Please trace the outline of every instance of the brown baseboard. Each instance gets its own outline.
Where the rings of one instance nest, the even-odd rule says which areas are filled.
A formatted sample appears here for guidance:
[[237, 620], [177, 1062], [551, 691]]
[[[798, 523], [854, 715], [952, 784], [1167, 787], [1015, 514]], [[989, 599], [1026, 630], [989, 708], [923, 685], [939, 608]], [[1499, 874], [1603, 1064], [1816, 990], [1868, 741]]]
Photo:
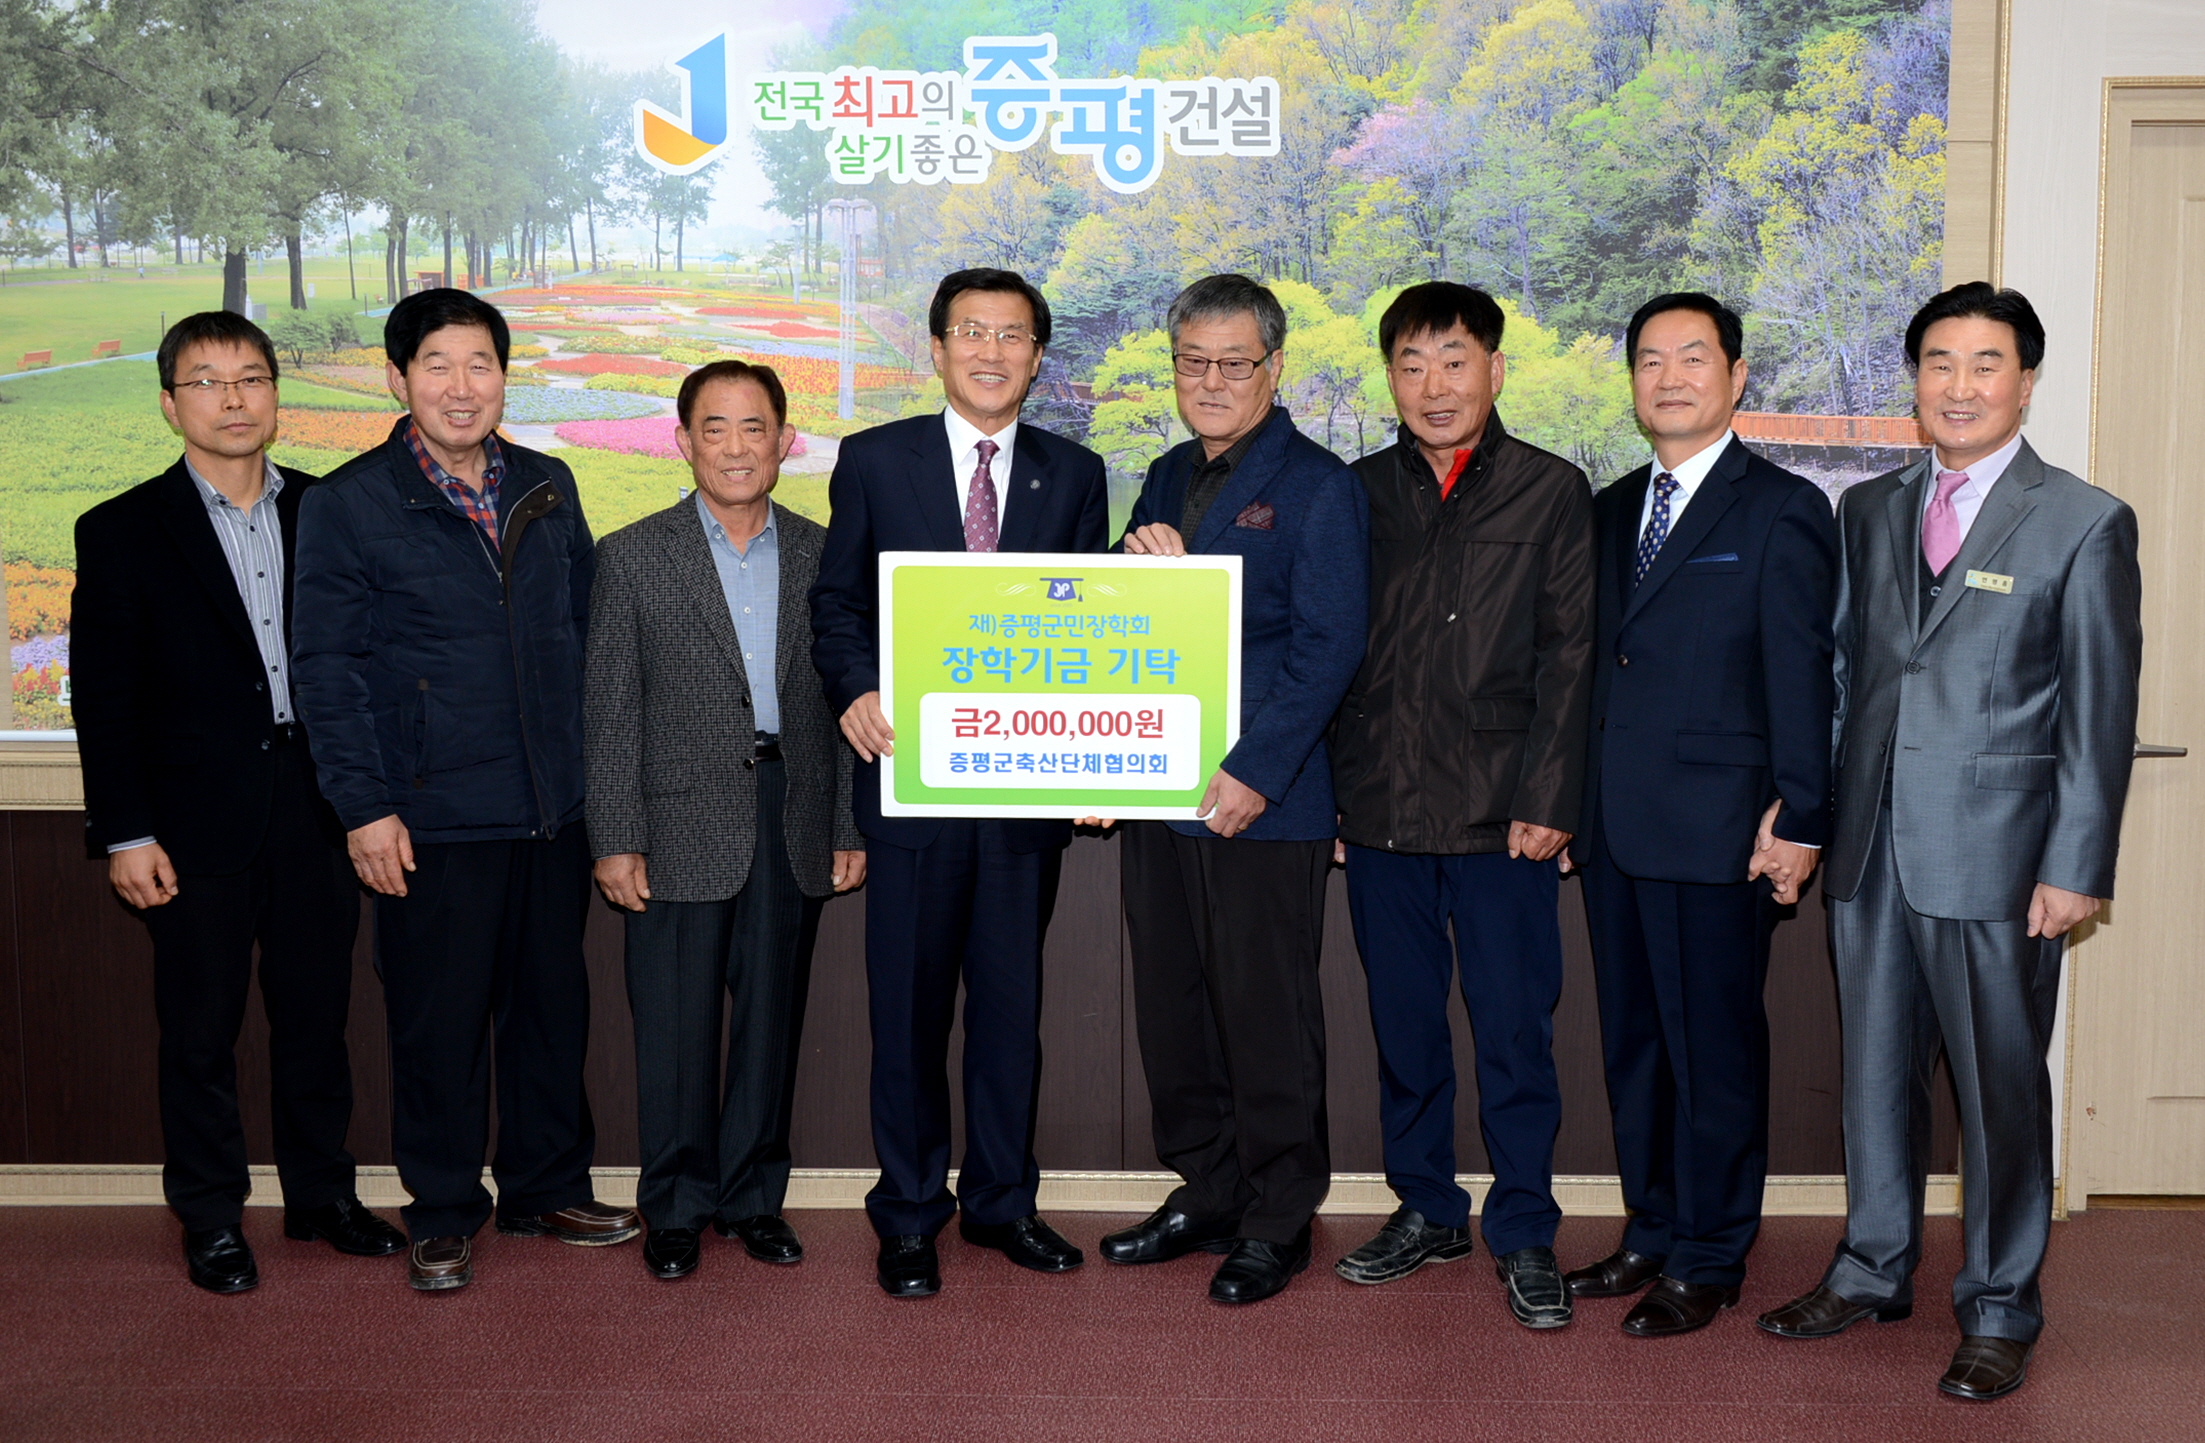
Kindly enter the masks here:
[[2087, 1200], [2088, 1209], [2173, 1210], [2190, 1210], [2205, 1211], [2205, 1196], [2173, 1194], [2090, 1194]]

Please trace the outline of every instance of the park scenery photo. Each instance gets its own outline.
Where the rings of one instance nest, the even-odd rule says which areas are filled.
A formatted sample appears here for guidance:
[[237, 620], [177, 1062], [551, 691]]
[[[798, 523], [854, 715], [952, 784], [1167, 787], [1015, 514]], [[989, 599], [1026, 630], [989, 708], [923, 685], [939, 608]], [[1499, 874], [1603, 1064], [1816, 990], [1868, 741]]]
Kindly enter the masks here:
[[568, 464], [597, 536], [678, 501], [690, 476], [674, 447], [673, 397], [690, 369], [723, 356], [770, 363], [786, 382], [797, 439], [775, 499], [821, 521], [841, 438], [943, 404], [929, 359], [926, 304], [941, 274], [971, 264], [1020, 270], [1047, 294], [1056, 330], [1025, 415], [1104, 454], [1120, 522], [1150, 461], [1180, 440], [1163, 316], [1182, 285], [1211, 271], [1243, 271], [1273, 286], [1289, 316], [1282, 398], [1304, 433], [1350, 460], [1394, 438], [1376, 319], [1402, 286], [1439, 277], [1484, 287], [1507, 309], [1505, 425], [1607, 482], [1644, 461], [1621, 345], [1626, 318], [1651, 294], [1708, 289], [1745, 315], [1750, 376], [1739, 433], [1833, 494], [1919, 448], [1899, 335], [1941, 276], [1950, 0], [796, 0], [767, 22], [734, 7], [481, 0], [0, 0], [0, 546], [13, 677], [0, 730], [66, 735], [74, 521], [86, 508], [167, 468], [182, 448], [161, 417], [153, 352], [167, 324], [194, 311], [229, 307], [261, 323], [282, 359], [277, 462], [321, 474], [386, 439], [397, 417], [379, 341], [392, 302], [424, 286], [467, 286], [500, 306], [514, 333], [503, 432]]

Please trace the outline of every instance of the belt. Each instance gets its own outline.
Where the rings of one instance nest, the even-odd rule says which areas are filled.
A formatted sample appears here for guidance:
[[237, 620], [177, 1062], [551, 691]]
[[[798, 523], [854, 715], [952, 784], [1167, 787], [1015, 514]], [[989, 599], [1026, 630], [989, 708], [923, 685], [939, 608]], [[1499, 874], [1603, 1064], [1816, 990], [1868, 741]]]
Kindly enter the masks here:
[[773, 733], [757, 732], [755, 736], [753, 755], [745, 761], [745, 766], [753, 766], [762, 761], [782, 761], [782, 754], [778, 735]]

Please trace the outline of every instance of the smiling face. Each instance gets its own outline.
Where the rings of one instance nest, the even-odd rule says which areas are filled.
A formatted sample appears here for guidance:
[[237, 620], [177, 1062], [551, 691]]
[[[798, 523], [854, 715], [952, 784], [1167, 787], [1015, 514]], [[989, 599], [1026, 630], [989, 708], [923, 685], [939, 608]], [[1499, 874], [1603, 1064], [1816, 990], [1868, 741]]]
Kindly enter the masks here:
[[[999, 433], [1016, 418], [1042, 362], [1043, 348], [1033, 340], [1035, 317], [1025, 297], [1014, 292], [967, 290], [955, 296], [948, 307], [946, 335], [932, 338], [931, 350], [934, 369], [942, 381], [948, 403], [962, 418], [989, 436]], [[973, 327], [985, 333], [976, 341], [961, 333]], [[1024, 339], [1007, 341], [1005, 332]]]
[[1206, 455], [1214, 459], [1267, 420], [1283, 363], [1283, 353], [1266, 353], [1257, 316], [1250, 310], [1224, 316], [1193, 318], [1182, 324], [1173, 346], [1178, 365], [1238, 358], [1256, 362], [1252, 374], [1241, 380], [1229, 379], [1217, 365], [1202, 366], [1200, 376], [1191, 376], [1175, 366], [1175, 392], [1180, 415], [1192, 433], [1202, 441]]
[[1732, 416], [1747, 377], [1745, 360], [1728, 363], [1713, 318], [1696, 310], [1680, 309], [1655, 314], [1642, 327], [1633, 361], [1632, 384], [1638, 421], [1653, 439], [1656, 452], [1665, 467], [1678, 464], [1719, 440], [1730, 429]]
[[425, 337], [404, 372], [388, 366], [388, 384], [393, 394], [411, 413], [416, 429], [431, 452], [445, 465], [476, 450], [501, 422], [506, 379], [489, 329], [480, 326], [456, 325], [435, 330]]
[[750, 378], [713, 380], [702, 386], [693, 399], [689, 426], [676, 428], [676, 442], [708, 504], [721, 511], [747, 506], [768, 496], [778, 479], [779, 469], [797, 434], [778, 419], [764, 387]]
[[1981, 317], [1955, 317], [1933, 323], [1922, 335], [1916, 381], [1917, 418], [1936, 446], [1941, 466], [1961, 471], [2004, 446], [2019, 430], [2033, 391], [2034, 372], [2021, 369], [2016, 335], [2010, 324]]
[[[275, 438], [278, 421], [278, 390], [265, 359], [256, 347], [241, 344], [201, 342], [185, 347], [175, 360], [175, 390], [161, 393], [163, 415], [183, 434], [188, 447], [220, 457], [240, 460], [263, 451]], [[259, 377], [263, 385], [218, 385], [203, 391], [192, 383], [205, 380], [232, 382]]]
[[1451, 464], [1453, 452], [1477, 444], [1505, 381], [1505, 355], [1490, 351], [1459, 322], [1447, 331], [1398, 338], [1386, 375], [1399, 417], [1436, 466], [1441, 455]]

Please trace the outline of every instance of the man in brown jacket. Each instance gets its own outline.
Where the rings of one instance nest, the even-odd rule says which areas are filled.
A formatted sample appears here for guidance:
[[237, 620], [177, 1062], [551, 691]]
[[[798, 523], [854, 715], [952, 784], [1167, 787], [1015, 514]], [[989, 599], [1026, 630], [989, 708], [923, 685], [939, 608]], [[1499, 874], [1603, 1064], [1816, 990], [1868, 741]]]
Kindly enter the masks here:
[[1379, 338], [1402, 427], [1399, 442], [1356, 463], [1371, 500], [1370, 630], [1365, 662], [1338, 715], [1332, 757], [1351, 912], [1378, 1045], [1387, 1179], [1403, 1203], [1374, 1238], [1335, 1265], [1343, 1279], [1373, 1285], [1470, 1254], [1469, 1196], [1456, 1181], [1454, 1060], [1446, 1009], [1456, 964], [1477, 1043], [1479, 1123], [1494, 1176], [1481, 1221], [1515, 1320], [1532, 1329], [1566, 1325], [1572, 1309], [1551, 1248], [1560, 1214], [1551, 1192], [1552, 1151], [1562, 1108], [1552, 1053], [1552, 1016], [1562, 982], [1556, 859], [1580, 810], [1596, 592], [1590, 486], [1576, 466], [1507, 434], [1492, 406], [1505, 380], [1502, 310], [1480, 290], [1438, 281], [1406, 289], [1382, 315]]

